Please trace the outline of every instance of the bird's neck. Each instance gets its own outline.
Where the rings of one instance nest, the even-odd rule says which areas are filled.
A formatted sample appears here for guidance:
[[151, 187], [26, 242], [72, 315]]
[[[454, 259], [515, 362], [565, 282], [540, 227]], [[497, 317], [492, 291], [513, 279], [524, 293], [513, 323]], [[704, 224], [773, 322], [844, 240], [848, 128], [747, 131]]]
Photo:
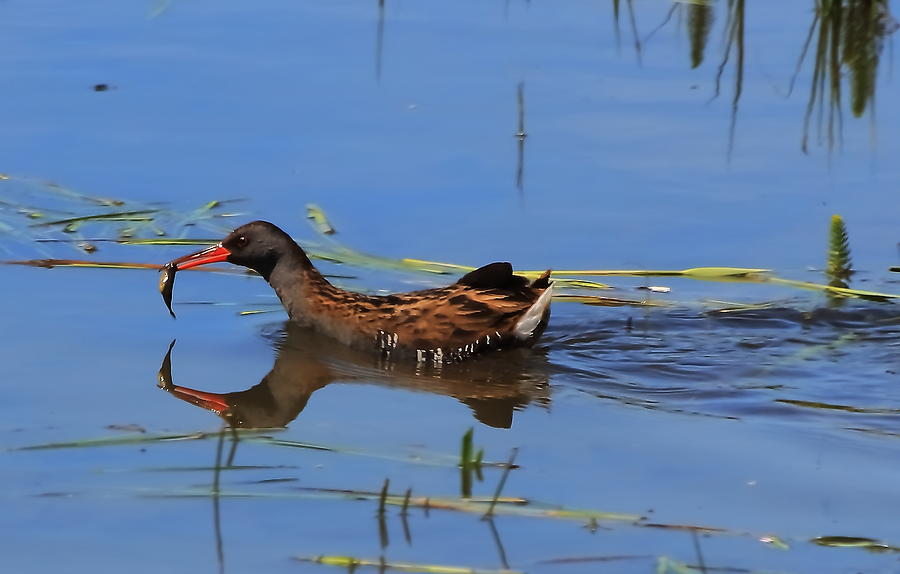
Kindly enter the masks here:
[[304, 322], [311, 317], [309, 301], [317, 294], [335, 289], [312, 264], [310, 260], [300, 247], [296, 245], [296, 249], [282, 255], [270, 272], [265, 278], [276, 293], [291, 318], [299, 322]]

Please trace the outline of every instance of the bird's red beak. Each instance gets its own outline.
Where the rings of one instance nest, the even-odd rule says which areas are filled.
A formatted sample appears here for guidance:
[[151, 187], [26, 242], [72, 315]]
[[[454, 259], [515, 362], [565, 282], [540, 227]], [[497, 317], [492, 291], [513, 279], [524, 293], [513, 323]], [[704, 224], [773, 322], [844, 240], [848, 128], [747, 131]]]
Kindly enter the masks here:
[[232, 253], [220, 244], [208, 248], [176, 259], [170, 262], [168, 266], [174, 267], [178, 270], [188, 269], [194, 267], [207, 264], [225, 261]]
[[173, 386], [168, 391], [178, 398], [198, 406], [214, 412], [219, 415], [223, 415], [228, 410], [229, 406], [225, 394], [211, 393], [185, 387]]

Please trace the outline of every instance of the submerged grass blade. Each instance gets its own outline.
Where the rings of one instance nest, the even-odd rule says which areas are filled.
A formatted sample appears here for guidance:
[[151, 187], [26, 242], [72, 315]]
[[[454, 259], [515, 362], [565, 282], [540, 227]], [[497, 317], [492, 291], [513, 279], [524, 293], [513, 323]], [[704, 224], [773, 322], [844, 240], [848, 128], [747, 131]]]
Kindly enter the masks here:
[[466, 567], [387, 561], [383, 558], [377, 560], [373, 559], [361, 559], [348, 556], [321, 555], [312, 557], [294, 557], [299, 561], [344, 568], [350, 571], [365, 567], [376, 568], [382, 571], [390, 570], [402, 572], [413, 572], [427, 574], [523, 574], [518, 571], [506, 569], [481, 569]]
[[676, 574], [695, 574], [707, 569], [693, 568], [684, 563], [665, 556], [661, 556], [658, 558], [656, 572], [658, 574], [667, 574], [671, 573]]
[[121, 238], [113, 240], [105, 240], [127, 245], [164, 246], [191, 246], [214, 245], [220, 240], [214, 239], [206, 239], [200, 238], [196, 239], [186, 238]]
[[107, 207], [116, 207], [123, 206], [125, 202], [118, 199], [88, 195], [63, 186], [54, 182], [19, 176], [11, 176], [8, 174], [0, 174], [0, 180], [6, 181], [17, 182], [25, 185], [33, 189], [39, 189], [50, 194], [63, 197], [85, 203]]
[[606, 556], [578, 556], [546, 559], [538, 561], [537, 564], [542, 565], [554, 565], [581, 564], [601, 562], [613, 562], [633, 560], [645, 560], [655, 558], [653, 555], [610, 555]]
[[[187, 433], [160, 433], [154, 434], [144, 433], [112, 436], [61, 442], [44, 443], [10, 448], [9, 451], [25, 451], [76, 448], [84, 448], [127, 445], [147, 443], [156, 443], [201, 440], [219, 437], [219, 432], [208, 432], [198, 431]], [[271, 433], [274, 429], [233, 429], [233, 432], [253, 437], [262, 432]]]
[[869, 291], [814, 283], [795, 280], [785, 279], [777, 277], [770, 277], [764, 282], [794, 287], [802, 289], [820, 291], [842, 296], [882, 302], [900, 298], [900, 294], [895, 294]]
[[[385, 504], [397, 505], [397, 501], [402, 500], [401, 507], [422, 506], [422, 501], [429, 501], [433, 503], [432, 507], [436, 507], [449, 501], [457, 501], [479, 503], [488, 503], [491, 499], [484, 497], [473, 497], [469, 499], [463, 499], [440, 497], [418, 497], [414, 499], [410, 491], [402, 496], [390, 495], [385, 496]], [[382, 491], [373, 491], [350, 489], [341, 489], [314, 487], [300, 487], [295, 490], [306, 492], [322, 494], [355, 500], [380, 500]], [[530, 502], [526, 499], [519, 497], [500, 497], [500, 503], [507, 504], [525, 505]]]
[[[160, 271], [162, 265], [155, 263], [123, 262], [109, 262], [86, 260], [64, 259], [49, 259], [13, 260], [0, 262], [1, 264], [27, 266], [51, 269], [58, 267], [108, 269], [129, 270], [147, 270]], [[241, 269], [211, 266], [212, 267], [197, 267], [186, 269], [181, 271], [196, 271], [248, 276], [253, 274]]]
[[[580, 522], [597, 521], [610, 521], [636, 523], [643, 519], [641, 515], [618, 513], [586, 509], [570, 509], [538, 503], [517, 497], [482, 498], [476, 497], [469, 499], [460, 498], [396, 495], [387, 495], [382, 498], [382, 492], [312, 488], [296, 488], [277, 492], [250, 490], [243, 491], [223, 489], [216, 495], [222, 498], [299, 499], [327, 499], [383, 502], [385, 506], [452, 511], [483, 516], [491, 504], [495, 504], [492, 514], [536, 518], [570, 520]], [[145, 492], [139, 493], [144, 496], [174, 498], [187, 498], [210, 497], [210, 492], [206, 489], [185, 489], [177, 491]]]
[[577, 279], [555, 278], [554, 283], [560, 286], [573, 288], [576, 289], [612, 289], [613, 287], [607, 284], [581, 279]]
[[782, 303], [770, 301], [759, 303], [745, 303], [710, 299], [702, 301], [707, 305], [715, 307], [710, 309], [710, 313], [717, 313], [721, 314], [734, 313], [771, 309]]
[[826, 410], [834, 410], [860, 414], [893, 415], [900, 413], [900, 409], [896, 408], [872, 408], [820, 402], [790, 399], [775, 399], [775, 402], [799, 407]]
[[648, 307], [659, 307], [669, 305], [665, 302], [650, 300], [638, 300], [588, 295], [575, 295], [562, 294], [553, 296], [553, 301], [561, 302], [578, 303], [593, 306], [605, 306], [612, 307], [625, 306]]
[[811, 540], [812, 543], [822, 546], [848, 548], [862, 548], [872, 551], [881, 552], [890, 551], [895, 552], [900, 551], [900, 547], [891, 546], [879, 540], [865, 537], [835, 536], [822, 536]]
[[85, 195], [47, 181], [17, 177], [4, 180], [3, 198], [0, 202], [0, 228], [4, 228], [6, 220], [16, 232], [8, 234], [19, 243], [32, 244], [39, 242], [52, 242], [67, 243], [89, 252], [95, 249], [83, 236], [90, 230], [91, 234], [110, 242], [135, 238], [156, 238], [181, 235], [190, 230], [205, 229], [217, 234], [227, 232], [222, 220], [232, 215], [219, 212], [220, 201], [209, 202], [196, 210], [185, 212], [156, 204], [149, 204]]
[[[345, 447], [330, 445], [323, 445], [282, 439], [266, 436], [247, 437], [248, 442], [256, 442], [275, 446], [326, 451], [341, 454], [358, 456], [430, 466], [457, 467], [459, 463], [459, 458], [449, 454], [435, 453], [419, 453], [403, 455], [366, 450], [361, 450]], [[505, 463], [479, 462], [479, 467], [491, 467], [502, 468]]]
[[[216, 466], [161, 466], [159, 467], [145, 467], [126, 470], [130, 472], [166, 473], [173, 472], [207, 472], [217, 470]], [[300, 468], [298, 466], [286, 465], [223, 465], [217, 469], [224, 471], [263, 470], [295, 470]]]
[[253, 442], [260, 442], [266, 444], [277, 446], [283, 446], [293, 448], [306, 449], [333, 452], [347, 452], [336, 448], [310, 443], [288, 440], [278, 439], [271, 437], [258, 437], [250, 439]]
[[167, 238], [163, 237], [147, 238], [125, 237], [120, 237], [116, 238], [37, 238], [33, 240], [37, 243], [77, 243], [81, 242], [102, 243], [114, 243], [123, 245], [146, 246], [198, 246], [213, 245], [219, 242], [215, 239], [209, 239], [199, 238], [195, 239], [181, 238]]
[[69, 218], [43, 222], [32, 224], [33, 227], [47, 227], [60, 225], [67, 226], [93, 221], [153, 221], [153, 215], [159, 214], [159, 210], [155, 209], [143, 209], [141, 210], [123, 211], [111, 213], [103, 213]]
[[464, 273], [475, 270], [475, 267], [442, 262], [438, 262], [411, 258], [404, 258], [400, 260], [400, 263], [415, 269], [426, 270], [435, 273], [456, 273], [460, 272]]
[[171, 0], [155, 0], [152, 8], [148, 16], [148, 19], [154, 19], [162, 15], [169, 7]]
[[[415, 453], [407, 456], [289, 440], [281, 439], [271, 436], [272, 431], [277, 429], [233, 429], [243, 435], [243, 441], [291, 448], [313, 450], [423, 465], [453, 468], [458, 465], [458, 458], [452, 455], [436, 453]], [[145, 433], [113, 436], [62, 442], [45, 443], [11, 448], [12, 451], [20, 451], [54, 449], [98, 447], [160, 442], [168, 442], [188, 440], [203, 440], [213, 437], [217, 437], [218, 433], [198, 432], [166, 434], [151, 434]], [[478, 461], [479, 467], [503, 468], [505, 463], [484, 462]]]
[[[554, 270], [551, 274], [555, 277], [562, 276], [619, 276], [642, 277], [652, 276], [657, 277], [684, 277], [703, 280], [726, 280], [754, 278], [759, 275], [765, 274], [771, 271], [766, 269], [729, 267], [697, 267], [679, 270], [642, 270], [638, 269], [618, 270], [613, 269], [579, 270]], [[534, 271], [516, 272], [526, 276], [533, 275], [537, 276], [543, 272]]]
[[201, 440], [208, 438], [211, 434], [203, 432], [182, 434], [160, 434], [152, 435], [144, 434], [121, 436], [105, 437], [65, 442], [48, 443], [16, 447], [8, 450], [17, 451], [25, 451], [59, 449], [76, 448], [87, 448], [109, 446], [131, 445], [136, 444], [180, 441]]
[[106, 262], [86, 260], [60, 259], [33, 259], [31, 260], [20, 260], [4, 261], [3, 264], [38, 267], [50, 269], [58, 267], [99, 268], [110, 269], [146, 269], [159, 270], [161, 265], [148, 263], [122, 262]]

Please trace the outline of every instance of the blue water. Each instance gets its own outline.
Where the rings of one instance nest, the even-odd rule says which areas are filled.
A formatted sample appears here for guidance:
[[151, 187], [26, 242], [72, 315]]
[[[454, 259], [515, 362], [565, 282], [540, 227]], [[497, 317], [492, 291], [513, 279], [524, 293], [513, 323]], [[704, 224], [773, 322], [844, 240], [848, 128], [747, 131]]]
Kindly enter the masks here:
[[[242, 317], [240, 310], [274, 308], [268, 287], [255, 278], [184, 272], [175, 291], [177, 322], [163, 309], [153, 271], [4, 267], [0, 453], [2, 555], [9, 571], [329, 572], [329, 567], [291, 559], [327, 555], [477, 568], [540, 572], [654, 572], [660, 556], [687, 564], [782, 572], [895, 572], [897, 554], [814, 545], [815, 536], [859, 536], [900, 547], [895, 526], [900, 311], [891, 303], [828, 300], [821, 294], [782, 286], [653, 279], [601, 278], [619, 289], [601, 294], [643, 300], [645, 284], [672, 288], [649, 297], [670, 306], [611, 308], [555, 303], [551, 324], [536, 350], [427, 377], [404, 365], [391, 369], [325, 342], [288, 337], [281, 312]], [[63, 2], [49, 0], [0, 4], [0, 75], [5, 79], [0, 118], [0, 201], [36, 201], [42, 209], [91, 213], [84, 204], [66, 202], [45, 183], [50, 180], [81, 193], [186, 212], [213, 200], [244, 199], [218, 209], [240, 214], [184, 231], [194, 237], [213, 237], [249, 218], [269, 218], [302, 239], [322, 242], [305, 222], [305, 204], [316, 203], [326, 211], [341, 244], [372, 254], [471, 264], [509, 259], [519, 269], [679, 268], [721, 265], [768, 268], [792, 279], [822, 282], [830, 216], [840, 213], [848, 225], [857, 288], [899, 293], [897, 235], [900, 128], [890, 34], [881, 52], [874, 108], [854, 119], [846, 80], [842, 91], [843, 135], [833, 146], [817, 139], [815, 112], [808, 154], [800, 150], [816, 43], [801, 67], [793, 93], [787, 92], [813, 16], [813, 3], [754, 2], [746, 7], [743, 82], [733, 136], [729, 136], [736, 69], [732, 50], [715, 99], [715, 75], [723, 56], [727, 5], [718, 2], [703, 64], [691, 70], [686, 3], [648, 40], [673, 5], [655, 1], [634, 5], [641, 54], [635, 52], [627, 2], [621, 2], [617, 35], [612, 2], [425, 2], [364, 2]], [[303, 495], [299, 487], [377, 491], [388, 477], [394, 494], [459, 496], [458, 442], [470, 426], [489, 461], [520, 451], [503, 493], [553, 505], [640, 515], [638, 522], [571, 520], [502, 515], [494, 520], [503, 551], [479, 514], [411, 509], [407, 542], [398, 508], [387, 509], [388, 544], [378, 537], [377, 502]], [[327, 385], [310, 390], [304, 410], [271, 437], [337, 447], [339, 453], [240, 441], [233, 463], [266, 467], [221, 471], [221, 498], [210, 496], [220, 419], [157, 388], [157, 373], [171, 339], [174, 384], [223, 394], [252, 388], [280, 361], [305, 385], [307, 370], [328, 369]], [[162, 263], [193, 248], [98, 245], [89, 255], [67, 244], [33, 242], [42, 232], [5, 203], [0, 205], [2, 259], [49, 257]], [[407, 290], [454, 279], [324, 264], [347, 288]], [[36, 450], [19, 447], [136, 434], [208, 433], [206, 439]], [[517, 86], [524, 83], [525, 132], [521, 185], [517, 186]], [[721, 314], [710, 300], [767, 304], [763, 309]], [[491, 497], [502, 473], [488, 467], [473, 493]], [[85, 238], [116, 236], [114, 225], [80, 229]], [[546, 562], [558, 559], [624, 556], [621, 561]], [[700, 533], [652, 524], [704, 526], [724, 530]], [[787, 551], [758, 540], [771, 534], [787, 543]]]

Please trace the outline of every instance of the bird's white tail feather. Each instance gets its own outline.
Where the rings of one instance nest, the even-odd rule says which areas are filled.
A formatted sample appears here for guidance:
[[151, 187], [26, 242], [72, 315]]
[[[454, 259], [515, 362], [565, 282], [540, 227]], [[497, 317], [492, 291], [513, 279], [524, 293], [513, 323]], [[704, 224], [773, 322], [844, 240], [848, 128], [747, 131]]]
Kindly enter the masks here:
[[525, 313], [514, 328], [514, 333], [517, 338], [521, 340], [526, 340], [531, 337], [540, 324], [550, 304], [552, 295], [552, 283]]

